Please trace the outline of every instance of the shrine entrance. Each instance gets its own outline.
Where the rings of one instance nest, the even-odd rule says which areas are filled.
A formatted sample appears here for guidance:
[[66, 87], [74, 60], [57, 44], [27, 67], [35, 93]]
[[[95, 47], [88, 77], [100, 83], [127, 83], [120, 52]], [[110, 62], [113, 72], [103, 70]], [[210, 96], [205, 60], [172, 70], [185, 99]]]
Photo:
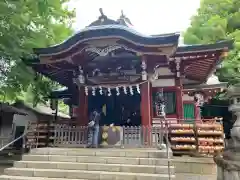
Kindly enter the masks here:
[[141, 97], [139, 93], [129, 94], [119, 93], [121, 94], [117, 95], [115, 94], [117, 93], [112, 91], [112, 93], [110, 96], [107, 94], [102, 94], [104, 95], [97, 94], [94, 96], [89, 95], [88, 98], [88, 114], [89, 114], [96, 108], [102, 111], [102, 118], [100, 124], [101, 126], [106, 125], [114, 124], [116, 126], [140, 126], [141, 124], [141, 113], [140, 111]]

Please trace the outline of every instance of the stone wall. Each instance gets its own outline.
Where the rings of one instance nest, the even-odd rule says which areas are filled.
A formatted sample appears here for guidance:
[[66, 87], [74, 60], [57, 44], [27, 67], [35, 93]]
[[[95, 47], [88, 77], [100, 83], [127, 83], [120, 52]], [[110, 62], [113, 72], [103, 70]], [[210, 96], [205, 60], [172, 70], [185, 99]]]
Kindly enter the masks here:
[[217, 174], [217, 168], [212, 158], [203, 158], [185, 157], [174, 157], [173, 161], [175, 166], [176, 178], [178, 180], [216, 180]]

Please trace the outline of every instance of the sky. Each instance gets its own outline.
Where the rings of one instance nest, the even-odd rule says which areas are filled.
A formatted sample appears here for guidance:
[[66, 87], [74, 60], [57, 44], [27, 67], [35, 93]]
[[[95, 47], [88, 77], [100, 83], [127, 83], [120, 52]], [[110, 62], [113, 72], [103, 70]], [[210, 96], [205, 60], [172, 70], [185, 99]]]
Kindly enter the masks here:
[[114, 20], [118, 19], [121, 14], [121, 10], [123, 10], [125, 16], [127, 16], [131, 21], [133, 25], [134, 29], [141, 33], [148, 35], [153, 35], [167, 33], [177, 32], [181, 32], [185, 31], [190, 24], [190, 18], [195, 15], [200, 5], [200, 0], [117, 0], [72, 0], [69, 5], [70, 8], [76, 8], [76, 21], [74, 25], [74, 29], [78, 30], [82, 29], [94, 21], [97, 20], [100, 15], [99, 8], [102, 8], [105, 15]]

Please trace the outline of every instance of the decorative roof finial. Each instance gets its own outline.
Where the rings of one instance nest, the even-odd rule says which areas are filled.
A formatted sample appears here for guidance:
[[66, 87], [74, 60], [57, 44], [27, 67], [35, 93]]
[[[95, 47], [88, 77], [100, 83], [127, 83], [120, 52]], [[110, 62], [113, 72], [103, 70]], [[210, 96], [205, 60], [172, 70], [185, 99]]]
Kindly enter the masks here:
[[103, 9], [101, 8], [99, 8], [100, 13], [102, 17], [105, 16], [103, 12]]
[[121, 18], [124, 17], [125, 17], [124, 14], [123, 10], [121, 10]]
[[119, 20], [118, 21], [119, 23], [125, 25], [129, 24], [132, 25], [132, 24], [129, 18], [125, 16], [123, 10], [121, 10], [121, 15]]

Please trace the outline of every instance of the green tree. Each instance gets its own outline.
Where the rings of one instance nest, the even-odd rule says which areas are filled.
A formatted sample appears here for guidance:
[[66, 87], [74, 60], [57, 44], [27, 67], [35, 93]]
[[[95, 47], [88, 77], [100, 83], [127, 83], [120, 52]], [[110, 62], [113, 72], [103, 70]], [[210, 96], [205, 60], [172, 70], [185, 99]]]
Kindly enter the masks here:
[[192, 18], [191, 25], [187, 30], [184, 35], [184, 44], [196, 44], [215, 43], [216, 41], [228, 39], [234, 39], [234, 43], [235, 47], [229, 54], [226, 60], [224, 60], [223, 65], [217, 72], [220, 80], [228, 82], [231, 84], [240, 83], [240, 0], [202, 0], [200, 7], [198, 10], [197, 15]]
[[53, 88], [60, 86], [45, 77], [35, 73], [28, 67], [23, 62], [21, 58], [24, 57], [31, 57], [33, 53], [31, 49], [39, 47], [47, 47], [61, 42], [67, 38], [73, 33], [72, 28], [72, 24], [75, 16], [75, 12], [68, 9], [66, 5], [69, 0], [12, 0], [2, 0], [0, 3], [0, 75], [0, 100], [4, 99], [8, 101], [13, 101], [22, 96], [23, 96], [24, 92], [28, 92], [28, 95], [33, 97], [32, 99], [34, 104], [44, 100], [43, 97]]

